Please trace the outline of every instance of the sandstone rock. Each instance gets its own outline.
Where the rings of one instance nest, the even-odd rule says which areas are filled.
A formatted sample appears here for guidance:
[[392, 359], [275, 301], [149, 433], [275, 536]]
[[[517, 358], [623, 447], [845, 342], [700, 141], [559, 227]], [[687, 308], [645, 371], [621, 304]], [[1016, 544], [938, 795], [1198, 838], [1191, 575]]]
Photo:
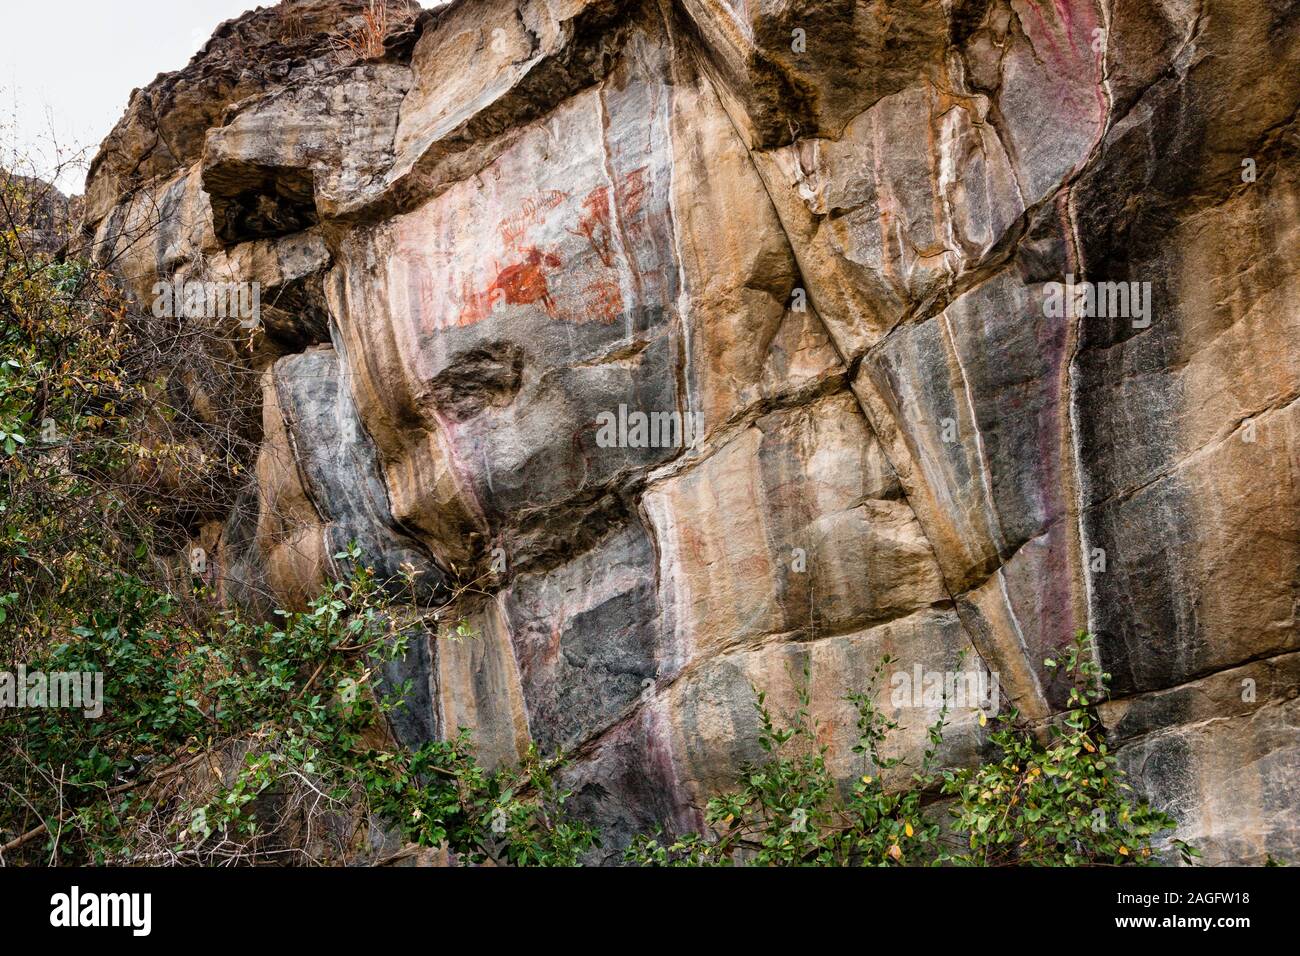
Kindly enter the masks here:
[[391, 163], [397, 113], [410, 86], [411, 70], [402, 65], [376, 64], [355, 67], [319, 80], [305, 81], [242, 103], [231, 124], [208, 132], [203, 154], [203, 188], [212, 199], [216, 235], [227, 244], [258, 238], [293, 234], [320, 222], [320, 209], [358, 193], [380, 178]]
[[[1041, 663], [1082, 629], [1093, 631], [1116, 694], [1102, 714], [1143, 793], [1174, 812], [1211, 863], [1296, 859], [1295, 655], [1300, 645], [1300, 282], [1296, 273], [1300, 4], [1213, 0], [956, 0], [947, 3], [463, 0], [396, 24], [372, 58], [339, 58], [336, 48], [356, 3], [302, 0], [232, 21], [186, 69], [139, 92], [92, 169], [86, 224], [142, 301], [157, 277], [222, 275], [268, 288], [263, 333], [238, 359], [262, 385], [242, 399], [262, 413], [255, 481], [228, 516], [203, 516], [229, 600], [299, 602], [340, 569], [331, 556], [352, 539], [386, 572], [414, 563], [434, 596], [469, 580], [483, 593], [456, 609], [473, 635], [421, 634], [384, 681], [415, 687], [394, 730], [408, 744], [472, 726], [489, 764], [515, 760], [531, 741], [575, 754], [567, 775], [579, 809], [606, 829], [608, 859], [637, 831], [699, 826], [697, 807], [755, 755], [751, 683], [788, 708], [803, 668], [841, 780], [863, 772], [845, 737], [846, 701], [885, 652], [926, 671], [985, 666], [997, 674], [1003, 701], [1041, 722], [1065, 705], [1064, 689]], [[1062, 310], [1050, 283], [1138, 283], [1122, 310]], [[984, 742], [972, 709], [956, 714], [944, 758], [973, 763]], [[898, 755], [918, 759], [932, 710], [881, 701], [904, 721]], [[664, 443], [601, 427], [640, 413], [680, 427]]]
[[848, 121], [872, 103], [908, 85], [919, 71], [943, 57], [950, 26], [970, 17], [979, 2], [957, 2], [954, 11], [923, 3], [891, 6], [824, 0], [797, 4], [767, 1], [738, 4], [724, 0], [686, 0], [681, 4], [704, 40], [704, 52], [729, 99], [737, 105], [748, 146], [765, 147], [788, 141], [792, 136], [838, 135]]
[[[353, 34], [370, 0], [289, 0], [274, 7], [262, 8], [221, 25], [209, 41], [184, 70], [158, 76], [147, 88], [134, 91], [125, 115], [106, 139], [92, 164], [87, 181], [86, 222], [96, 224], [124, 194], [156, 178], [191, 165], [201, 156], [207, 131], [222, 125], [227, 107], [268, 90], [290, 86], [330, 71], [340, 62], [339, 39]], [[394, 26], [413, 11], [407, 0], [381, 0], [393, 13]]]
[[1103, 707], [1103, 716], [1123, 745], [1119, 751], [1121, 763], [1140, 792], [1181, 822], [1175, 835], [1200, 849], [1210, 859], [1240, 865], [1255, 863], [1270, 856], [1279, 861], [1291, 859], [1297, 848], [1293, 824], [1294, 808], [1288, 784], [1297, 758], [1297, 689], [1300, 685], [1300, 655], [1290, 653], [1232, 668], [1177, 687], [1112, 702]]

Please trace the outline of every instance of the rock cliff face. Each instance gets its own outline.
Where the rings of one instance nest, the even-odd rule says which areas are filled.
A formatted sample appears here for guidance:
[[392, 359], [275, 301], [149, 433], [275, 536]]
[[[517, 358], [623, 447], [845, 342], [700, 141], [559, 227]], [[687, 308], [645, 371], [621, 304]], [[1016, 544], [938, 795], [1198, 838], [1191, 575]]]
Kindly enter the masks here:
[[39, 254], [55, 257], [66, 244], [77, 220], [76, 204], [65, 196], [52, 184], [39, 179], [22, 175], [0, 167], [0, 189], [4, 190], [6, 207], [3, 211], [4, 223], [25, 223], [18, 252], [19, 256]]
[[[409, 16], [393, 2], [386, 36], [359, 59], [337, 40], [361, 29], [362, 2], [298, 0], [227, 23], [187, 68], [138, 91], [95, 163], [86, 198], [87, 226], [146, 302], [158, 278], [258, 281], [265, 306], [247, 367], [261, 382], [239, 399], [261, 414], [253, 482], [230, 513], [199, 530], [230, 597], [300, 601], [335, 571], [333, 555], [353, 539], [381, 569], [413, 563], [433, 591], [474, 579], [485, 595], [465, 607], [474, 639], [427, 635], [401, 668], [417, 687], [398, 732], [410, 741], [471, 725], [490, 760], [512, 759], [529, 741], [573, 751], [578, 805], [610, 835], [699, 823], [694, 808], [753, 753], [752, 682], [783, 705], [805, 666], [837, 773], [859, 774], [844, 692], [860, 687], [883, 653], [907, 674], [989, 668], [1007, 702], [1042, 722], [1065, 702], [1042, 661], [1082, 628], [1094, 632], [1115, 693], [1104, 714], [1136, 782], [1214, 863], [1300, 858], [1300, 703], [1300, 161], [1300, 3], [1287, 0], [468, 0]], [[948, 758], [977, 760], [984, 732], [970, 706], [955, 711]], [[898, 707], [904, 752], [920, 749], [933, 701]]]

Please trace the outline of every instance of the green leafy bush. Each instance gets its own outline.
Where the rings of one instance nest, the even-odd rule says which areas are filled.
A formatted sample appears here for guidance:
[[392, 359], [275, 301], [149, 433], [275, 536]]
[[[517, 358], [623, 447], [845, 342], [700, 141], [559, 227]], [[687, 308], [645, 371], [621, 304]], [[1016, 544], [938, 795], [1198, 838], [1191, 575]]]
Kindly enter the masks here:
[[[990, 739], [1000, 756], [975, 768], [944, 773], [943, 793], [955, 795], [957, 831], [967, 835], [967, 847], [944, 856], [945, 861], [968, 865], [1117, 865], [1148, 861], [1152, 855], [1151, 841], [1161, 832], [1176, 827], [1176, 820], [1140, 801], [1134, 802], [1093, 708], [1102, 699], [1109, 677], [1093, 659], [1090, 639], [1081, 633], [1060, 662], [1050, 658], [1044, 663], [1051, 669], [1061, 668], [1071, 680], [1068, 710], [1048, 725], [1049, 741], [1045, 746], [1016, 727], [1015, 711], [1002, 715]], [[1182, 841], [1174, 841], [1186, 863], [1198, 853]]]
[[[1153, 861], [1152, 838], [1177, 824], [1173, 819], [1132, 798], [1093, 709], [1108, 678], [1092, 660], [1088, 636], [1080, 634], [1060, 665], [1074, 683], [1067, 711], [1047, 728], [1048, 743], [1041, 742], [1012, 709], [999, 715], [989, 739], [997, 757], [974, 768], [937, 770], [934, 766], [947, 721], [946, 707], [928, 733], [929, 743], [906, 788], [886, 789], [880, 775], [900, 766], [899, 758], [883, 757], [881, 747], [898, 723], [882, 715], [873, 699], [889, 657], [881, 660], [866, 691], [848, 696], [858, 711], [856, 753], [863, 756], [863, 773], [845, 794], [826, 768], [826, 749], [810, 716], [806, 672], [797, 707], [787, 727], [778, 727], [762, 691], [755, 689], [762, 749], [773, 756], [763, 764], [743, 769], [734, 791], [710, 799], [704, 813], [711, 832], [639, 837], [626, 852], [627, 863], [652, 866], [773, 865], [1120, 865]], [[1180, 841], [1174, 841], [1187, 863], [1197, 852]]]
[[[385, 741], [380, 717], [400, 704], [403, 687], [385, 695], [368, 689], [378, 666], [404, 651], [404, 636], [370, 570], [360, 569], [349, 583], [334, 585], [305, 612], [280, 612], [274, 622], [250, 623], [229, 612], [200, 635], [174, 621], [170, 599], [130, 579], [119, 580], [112, 604], [96, 610], [73, 633], [75, 638], [31, 663], [44, 670], [104, 670], [105, 678], [103, 717], [85, 721], [79, 713], [45, 708], [0, 713], [0, 737], [13, 745], [0, 761], [10, 793], [22, 799], [0, 801], [0, 826], [20, 833], [39, 821], [39, 838], [18, 847], [30, 862], [254, 862], [344, 860], [363, 853], [372, 822], [424, 847], [446, 846], [460, 861], [570, 866], [595, 842], [591, 830], [561, 817], [566, 797], [551, 777], [556, 763], [531, 751], [524, 766], [489, 773], [477, 764], [467, 733], [408, 752]], [[312, 826], [344, 833], [330, 844], [312, 844]]]

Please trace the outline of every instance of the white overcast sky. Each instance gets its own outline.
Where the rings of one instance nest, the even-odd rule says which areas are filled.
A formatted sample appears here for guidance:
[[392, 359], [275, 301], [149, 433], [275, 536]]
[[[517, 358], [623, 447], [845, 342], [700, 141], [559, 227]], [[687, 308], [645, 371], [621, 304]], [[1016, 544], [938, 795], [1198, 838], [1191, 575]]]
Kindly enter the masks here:
[[[13, 165], [14, 154], [30, 157], [37, 171], [46, 175], [55, 163], [54, 141], [65, 151], [84, 149], [87, 163], [125, 109], [132, 89], [147, 85], [159, 73], [181, 69], [221, 22], [260, 6], [274, 6], [274, 0], [103, 0], [0, 0], [0, 164]], [[59, 180], [60, 189], [69, 194], [82, 192], [85, 170], [66, 172]], [[424, 0], [424, 7], [441, 6], [441, 0]]]
[[[54, 142], [66, 150], [86, 149], [86, 162], [126, 108], [131, 90], [148, 84], [159, 73], [182, 68], [221, 22], [260, 5], [254, 0], [3, 0], [3, 27], [0, 31], [0, 145], [4, 148], [0, 162], [12, 163], [13, 152], [30, 157], [38, 172], [47, 173], [55, 162]], [[70, 171], [59, 180], [60, 189], [73, 194], [82, 190], [85, 171]]]

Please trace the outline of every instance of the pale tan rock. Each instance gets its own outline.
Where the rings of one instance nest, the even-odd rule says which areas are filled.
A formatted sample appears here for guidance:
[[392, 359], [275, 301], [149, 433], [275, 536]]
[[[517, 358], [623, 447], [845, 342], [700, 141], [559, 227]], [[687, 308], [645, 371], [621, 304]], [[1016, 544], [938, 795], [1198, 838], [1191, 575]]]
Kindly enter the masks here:
[[461, 621], [446, 624], [436, 640], [435, 678], [437, 690], [436, 706], [440, 725], [446, 737], [452, 737], [462, 728], [470, 729], [480, 764], [488, 768], [515, 765], [525, 755], [530, 738], [527, 715], [507, 624], [497, 602], [488, 602], [481, 610], [462, 621], [469, 636], [459, 636], [455, 632]]
[[256, 467], [259, 490], [257, 540], [267, 571], [267, 582], [278, 599], [293, 607], [302, 608], [318, 593], [320, 582], [326, 578], [329, 562], [322, 519], [302, 481], [281, 406], [273, 372], [268, 370], [263, 379], [263, 416], [264, 438]]
[[[919, 769], [927, 744], [927, 730], [939, 720], [942, 704], [900, 692], [916, 671], [966, 673], [978, 666], [973, 649], [965, 642], [960, 624], [951, 611], [921, 611], [914, 615], [857, 632], [800, 643], [778, 641], [714, 656], [683, 676], [657, 705], [672, 725], [678, 776], [699, 804], [733, 786], [736, 766], [761, 763], [766, 757], [757, 744], [759, 726], [753, 691], [762, 689], [775, 719], [784, 727], [798, 705], [797, 691], [807, 670], [811, 720], [817, 727], [816, 739], [827, 746], [827, 767], [842, 785], [853, 784], [860, 776], [882, 773], [865, 754], [855, 754], [857, 710], [846, 696], [866, 689], [878, 664], [886, 655], [894, 661], [881, 674], [876, 702], [885, 717], [901, 724], [881, 753], [884, 758], [902, 758], [912, 764], [886, 770], [887, 785], [898, 785]], [[949, 728], [939, 761], [964, 764], [976, 758], [981, 736], [978, 706], [953, 707], [945, 719]]]
[[930, 546], [900, 492], [892, 472], [855, 404], [843, 393], [805, 408], [776, 412], [755, 421], [699, 465], [651, 485], [643, 501], [658, 543], [665, 602], [688, 661], [776, 635], [796, 636], [843, 631], [866, 622], [900, 616], [947, 599]]

